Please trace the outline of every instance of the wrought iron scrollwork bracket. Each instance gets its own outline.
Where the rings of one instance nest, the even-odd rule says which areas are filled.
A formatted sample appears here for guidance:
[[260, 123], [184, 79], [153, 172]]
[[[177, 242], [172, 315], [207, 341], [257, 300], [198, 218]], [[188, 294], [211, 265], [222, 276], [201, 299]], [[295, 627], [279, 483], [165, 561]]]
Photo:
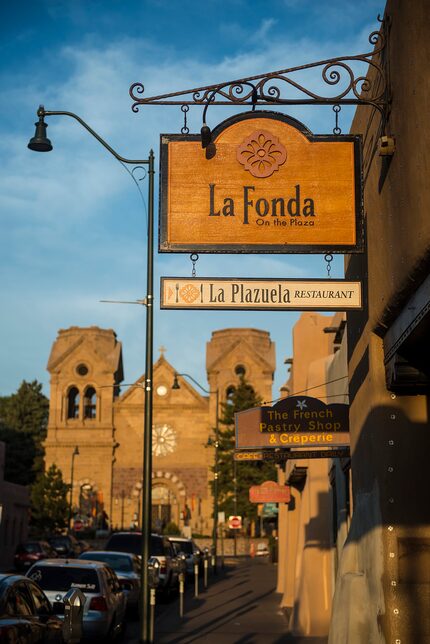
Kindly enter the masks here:
[[[385, 68], [383, 52], [387, 41], [387, 24], [377, 16], [381, 23], [381, 30], [370, 33], [369, 42], [375, 48], [370, 52], [361, 54], [328, 59], [299, 66], [217, 84], [143, 98], [144, 85], [138, 82], [131, 85], [129, 92], [133, 101], [132, 110], [138, 113], [140, 105], [204, 105], [203, 122], [206, 123], [206, 113], [209, 105], [232, 105], [241, 106], [250, 105], [254, 109], [259, 106], [312, 105], [368, 105], [378, 110], [384, 123], [386, 119], [389, 96], [388, 75]], [[321, 78], [324, 84], [337, 91], [318, 93], [296, 80], [298, 72], [321, 68]]]

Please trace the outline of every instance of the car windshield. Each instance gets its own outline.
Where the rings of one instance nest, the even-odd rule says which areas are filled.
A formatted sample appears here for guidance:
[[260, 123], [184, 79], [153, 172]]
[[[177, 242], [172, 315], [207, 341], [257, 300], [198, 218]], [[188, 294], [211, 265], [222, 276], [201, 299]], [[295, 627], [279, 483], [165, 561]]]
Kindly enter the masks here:
[[56, 547], [60, 547], [64, 546], [65, 547], [69, 547], [69, 543], [71, 543], [64, 537], [53, 537], [55, 538], [50, 538], [49, 542], [54, 548]]
[[21, 551], [28, 553], [31, 553], [40, 552], [41, 550], [40, 544], [36, 542], [28, 542], [23, 545]]
[[97, 574], [95, 570], [87, 568], [83, 568], [62, 566], [39, 566], [35, 565], [29, 576], [32, 579], [45, 591], [67, 591], [71, 588], [78, 588], [85, 592], [99, 592], [99, 583]]
[[79, 558], [82, 559], [100, 561], [108, 564], [114, 571], [119, 572], [130, 572], [133, 570], [132, 565], [130, 558], [124, 555], [113, 553], [93, 553], [89, 552]]
[[175, 546], [177, 552], [183, 552], [186, 554], [193, 554], [193, 546], [191, 542], [187, 542], [173, 541], [173, 543]]
[[[137, 555], [141, 555], [142, 545], [142, 534], [114, 534], [109, 540], [106, 546], [106, 549], [113, 550], [119, 552], [129, 552]], [[150, 551], [151, 556], [160, 556], [164, 555], [164, 551], [162, 539], [157, 537], [151, 536]]]

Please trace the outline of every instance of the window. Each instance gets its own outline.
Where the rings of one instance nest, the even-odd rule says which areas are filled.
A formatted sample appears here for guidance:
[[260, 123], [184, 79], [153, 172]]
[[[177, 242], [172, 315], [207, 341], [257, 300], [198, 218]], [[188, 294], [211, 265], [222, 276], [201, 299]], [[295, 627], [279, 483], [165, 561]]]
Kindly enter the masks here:
[[88, 371], [88, 367], [85, 364], [81, 363], [76, 367], [76, 371], [78, 375], [83, 376], [87, 375], [89, 370]]
[[28, 587], [31, 594], [36, 611], [37, 615], [43, 616], [51, 614], [51, 606], [47, 598], [41, 590], [34, 584], [29, 583]]
[[236, 389], [234, 385], [230, 385], [226, 390], [226, 400], [227, 404], [232, 404], [232, 398], [235, 393]]
[[79, 411], [80, 397], [79, 390], [75, 387], [71, 387], [68, 393], [67, 400], [67, 418], [72, 419], [79, 418]]
[[96, 419], [96, 407], [97, 399], [96, 392], [94, 387], [88, 387], [85, 392], [84, 399], [84, 418], [91, 419]]
[[244, 376], [246, 372], [245, 366], [241, 364], [237, 364], [235, 368], [235, 374], [239, 376]]

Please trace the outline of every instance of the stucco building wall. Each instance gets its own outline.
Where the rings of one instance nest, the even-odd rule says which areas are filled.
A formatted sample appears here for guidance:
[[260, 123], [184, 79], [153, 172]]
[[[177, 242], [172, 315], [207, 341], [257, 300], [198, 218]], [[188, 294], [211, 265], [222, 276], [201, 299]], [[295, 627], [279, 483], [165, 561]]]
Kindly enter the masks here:
[[[422, 644], [430, 642], [430, 508], [427, 497], [429, 482], [428, 456], [430, 445], [428, 411], [429, 351], [428, 347], [429, 321], [430, 218], [429, 154], [430, 132], [428, 125], [430, 40], [430, 14], [427, 0], [390, 0], [386, 6], [385, 24], [390, 26], [383, 62], [388, 65], [392, 100], [385, 132], [381, 128], [380, 117], [369, 108], [359, 107], [350, 131], [364, 136], [365, 215], [367, 238], [367, 254], [346, 259], [347, 278], [364, 280], [368, 295], [364, 312], [347, 313], [350, 395], [350, 415], [354, 509], [348, 536], [340, 556], [329, 644], [392, 643]], [[377, 145], [381, 133], [395, 136], [396, 148], [392, 157], [379, 157]]]

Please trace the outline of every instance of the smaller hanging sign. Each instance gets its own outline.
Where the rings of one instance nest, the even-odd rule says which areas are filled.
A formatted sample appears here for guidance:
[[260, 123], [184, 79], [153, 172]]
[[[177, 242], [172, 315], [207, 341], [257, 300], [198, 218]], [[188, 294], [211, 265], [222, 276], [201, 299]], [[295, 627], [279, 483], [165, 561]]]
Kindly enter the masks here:
[[306, 310], [319, 311], [343, 311], [362, 308], [361, 282], [329, 279], [309, 279], [297, 280], [293, 279], [235, 278], [195, 278], [161, 277], [161, 309], [198, 309], [243, 310], [302, 311]]
[[274, 481], [267, 481], [257, 486], [251, 486], [249, 490], [249, 501], [252, 503], [289, 503], [291, 498], [289, 486], [280, 485]]
[[234, 461], [249, 461], [253, 462], [258, 461], [267, 461], [276, 464], [284, 464], [288, 460], [314, 459], [329, 458], [327, 459], [340, 458], [347, 458], [351, 455], [349, 445], [343, 447], [326, 449], [318, 448], [314, 450], [309, 450], [300, 448], [296, 449], [281, 448], [277, 450], [251, 450], [247, 451], [240, 449], [234, 451]]
[[252, 408], [235, 414], [236, 430], [236, 449], [262, 449], [293, 448], [340, 447], [349, 446], [349, 406], [345, 404], [326, 404], [319, 399], [306, 396], [292, 396], [280, 400], [273, 407], [265, 406]]

